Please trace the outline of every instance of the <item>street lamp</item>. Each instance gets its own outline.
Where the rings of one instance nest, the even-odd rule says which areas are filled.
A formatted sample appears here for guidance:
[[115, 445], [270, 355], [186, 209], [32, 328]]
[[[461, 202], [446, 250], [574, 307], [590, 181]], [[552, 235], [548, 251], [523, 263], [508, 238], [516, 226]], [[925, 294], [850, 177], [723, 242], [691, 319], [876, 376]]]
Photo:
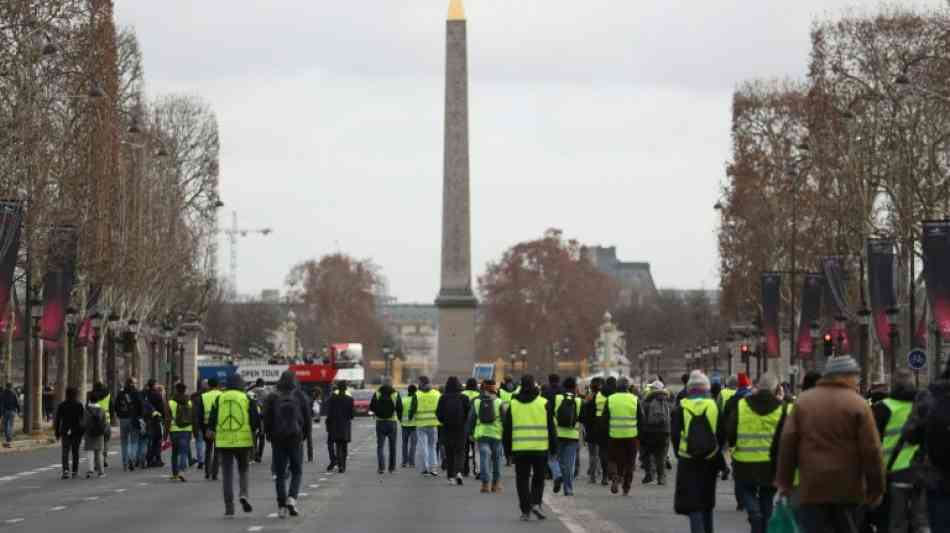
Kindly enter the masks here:
[[868, 381], [866, 377], [868, 374], [868, 358], [869, 342], [868, 338], [869, 334], [870, 320], [871, 312], [865, 305], [858, 311], [859, 323], [859, 364], [861, 368], [862, 383], [865, 387]]
[[39, 297], [39, 287], [33, 287], [30, 302], [31, 306], [32, 336], [31, 342], [34, 356], [31, 361], [31, 380], [27, 398], [29, 402], [29, 415], [30, 421], [28, 433], [36, 433], [41, 430], [42, 416], [42, 394], [45, 378], [42, 374], [45, 358], [41, 357], [39, 347], [39, 324], [43, 314], [43, 303]]
[[509, 353], [509, 359], [510, 363], [509, 368], [509, 373], [513, 375], [515, 371], [515, 366], [516, 362], [517, 354], [515, 350], [511, 350]]
[[842, 315], [836, 315], [834, 318], [834, 326], [837, 331], [837, 335], [835, 339], [835, 351], [836, 355], [843, 355], [844, 348], [843, 344], [844, 340], [844, 332], [848, 318]]
[[388, 344], [383, 346], [382, 351], [384, 358], [384, 377], [391, 377], [391, 369], [390, 367], [392, 355], [392, 349]]
[[528, 351], [525, 346], [521, 346], [519, 351], [522, 359], [522, 372], [526, 374], [527, 368], [527, 359]]
[[890, 358], [889, 364], [890, 374], [892, 381], [896, 370], [896, 362], [898, 330], [897, 325], [899, 310], [895, 307], [891, 307], [886, 310], [887, 321], [889, 326], [890, 352], [889, 356]]
[[713, 370], [717, 371], [719, 370], [718, 366], [719, 362], [719, 345], [718, 341], [714, 341], [714, 342], [710, 348], [710, 352], [713, 358]]

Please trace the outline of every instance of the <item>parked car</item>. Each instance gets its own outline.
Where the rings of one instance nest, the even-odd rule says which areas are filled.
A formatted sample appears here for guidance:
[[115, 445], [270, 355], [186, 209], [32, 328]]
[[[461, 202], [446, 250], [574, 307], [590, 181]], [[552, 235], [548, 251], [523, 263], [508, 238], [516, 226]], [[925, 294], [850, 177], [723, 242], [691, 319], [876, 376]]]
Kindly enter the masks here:
[[354, 414], [358, 416], [368, 416], [372, 414], [369, 409], [371, 400], [374, 394], [374, 390], [359, 389], [361, 390], [354, 390], [351, 392], [354, 402]]

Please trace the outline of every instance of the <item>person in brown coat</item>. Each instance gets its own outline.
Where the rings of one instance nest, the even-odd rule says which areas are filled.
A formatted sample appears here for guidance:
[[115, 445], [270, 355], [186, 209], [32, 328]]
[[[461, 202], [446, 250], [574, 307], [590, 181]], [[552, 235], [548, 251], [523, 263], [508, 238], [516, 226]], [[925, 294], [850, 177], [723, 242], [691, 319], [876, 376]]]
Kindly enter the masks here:
[[800, 517], [802, 530], [806, 533], [831, 531], [857, 533], [858, 508], [863, 505], [878, 506], [885, 492], [885, 476], [880, 439], [870, 407], [857, 392], [860, 368], [851, 356], [831, 357], [826, 364], [824, 375], [815, 388], [802, 394], [796, 408], [788, 414], [780, 440], [776, 484], [781, 494], [787, 496], [791, 493], [796, 470], [800, 472]]

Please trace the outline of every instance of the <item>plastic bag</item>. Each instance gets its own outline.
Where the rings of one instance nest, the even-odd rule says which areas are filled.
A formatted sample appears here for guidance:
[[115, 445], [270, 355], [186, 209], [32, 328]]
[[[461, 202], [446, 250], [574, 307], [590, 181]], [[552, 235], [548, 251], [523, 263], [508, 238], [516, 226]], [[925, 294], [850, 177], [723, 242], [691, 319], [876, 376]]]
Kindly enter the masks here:
[[786, 498], [780, 498], [776, 504], [768, 524], [767, 533], [801, 533], [796, 519], [790, 507]]

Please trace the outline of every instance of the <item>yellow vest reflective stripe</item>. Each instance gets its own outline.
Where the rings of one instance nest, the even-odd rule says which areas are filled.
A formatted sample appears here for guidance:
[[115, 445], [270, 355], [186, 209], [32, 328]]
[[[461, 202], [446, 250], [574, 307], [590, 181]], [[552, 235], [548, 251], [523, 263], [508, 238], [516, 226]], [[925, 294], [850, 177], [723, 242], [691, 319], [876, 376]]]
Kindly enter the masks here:
[[619, 392], [611, 395], [608, 399], [607, 404], [609, 412], [609, 437], [615, 439], [636, 438], [638, 434], [637, 418], [638, 400], [636, 396], [628, 392]]
[[607, 403], [608, 397], [597, 391], [595, 398], [595, 411], [596, 417], [602, 417], [604, 409]]
[[[883, 457], [885, 468], [889, 463], [900, 438], [902, 431], [911, 412], [913, 405], [913, 401], [904, 401], [888, 398], [883, 400], [884, 405], [891, 411], [885, 431], [883, 442]], [[911, 445], [905, 442], [889, 472], [895, 472], [909, 468], [918, 449], [918, 445]]]
[[[393, 392], [390, 398], [393, 403], [394, 411], [390, 417], [386, 418], [375, 416], [376, 420], [381, 421], [398, 421], [398, 412], [395, 410], [397, 406], [399, 398], [398, 392]], [[382, 397], [378, 391], [375, 393], [377, 404]]]
[[[344, 391], [344, 395], [350, 397], [352, 397], [352, 395], [348, 389]], [[340, 395], [340, 391], [339, 389], [335, 389], [333, 392], [333, 394], [338, 395]]]
[[111, 413], [110, 409], [111, 405], [111, 393], [97, 402], [96, 403], [102, 408], [104, 415], [106, 424], [111, 424]]
[[436, 409], [441, 395], [435, 388], [424, 392], [420, 391], [416, 393], [417, 406], [414, 418], [417, 427], [434, 427], [438, 426], [438, 421], [436, 415]]
[[[716, 434], [719, 412], [715, 401], [707, 398], [691, 399], [687, 398], [680, 401], [680, 405], [683, 413], [683, 426], [681, 431], [681, 435], [679, 449], [679, 456], [687, 458], [692, 458], [687, 452], [688, 430], [691, 421], [694, 416], [705, 416], [708, 420], [713, 433]], [[716, 454], [712, 454], [708, 459]]]
[[[171, 417], [170, 432], [192, 432], [192, 423], [185, 426], [180, 426], [176, 425], [176, 416], [177, 412], [178, 404], [175, 400], [169, 400], [169, 409]], [[192, 407], [192, 402], [188, 400], [187, 404], [189, 409], [193, 408]]]
[[220, 448], [249, 448], [253, 446], [253, 437], [249, 416], [250, 400], [245, 392], [238, 390], [227, 390], [219, 395], [216, 400], [217, 410], [217, 422], [215, 430], [215, 447]]
[[412, 400], [415, 396], [407, 394], [402, 403], [403, 407], [403, 414], [401, 424], [403, 427], [410, 428], [414, 427], [417, 425], [415, 420], [410, 420], [409, 416]]
[[201, 396], [203, 411], [204, 424], [207, 425], [209, 421], [212, 408], [214, 406], [215, 402], [222, 393], [219, 389], [212, 389], [202, 394]]
[[[580, 438], [579, 429], [576, 424], [573, 428], [563, 427], [557, 424], [557, 434], [558, 438], [577, 440]], [[557, 394], [555, 397], [555, 402], [554, 415], [556, 420], [558, 410], [567, 397], [562, 394]], [[579, 419], [582, 402], [581, 399], [575, 396], [573, 400], [576, 405], [577, 416]]]
[[501, 440], [502, 434], [501, 401], [498, 399], [493, 399], [492, 401], [495, 418], [494, 422], [490, 424], [485, 424], [481, 422], [479, 415], [482, 399], [479, 398], [474, 400], [474, 414], [476, 422], [473, 437], [476, 440], [483, 438], [488, 438], [497, 440]]
[[512, 418], [512, 451], [545, 451], [549, 450], [546, 399], [539, 395], [530, 403], [523, 403], [516, 398], [512, 400], [510, 407]]
[[781, 418], [782, 410], [781, 405], [766, 415], [759, 415], [751, 409], [747, 398], [743, 398], [738, 403], [737, 413], [738, 417], [736, 446], [732, 454], [733, 460], [743, 463], [761, 463], [770, 461], [770, 451], [777, 427]]

